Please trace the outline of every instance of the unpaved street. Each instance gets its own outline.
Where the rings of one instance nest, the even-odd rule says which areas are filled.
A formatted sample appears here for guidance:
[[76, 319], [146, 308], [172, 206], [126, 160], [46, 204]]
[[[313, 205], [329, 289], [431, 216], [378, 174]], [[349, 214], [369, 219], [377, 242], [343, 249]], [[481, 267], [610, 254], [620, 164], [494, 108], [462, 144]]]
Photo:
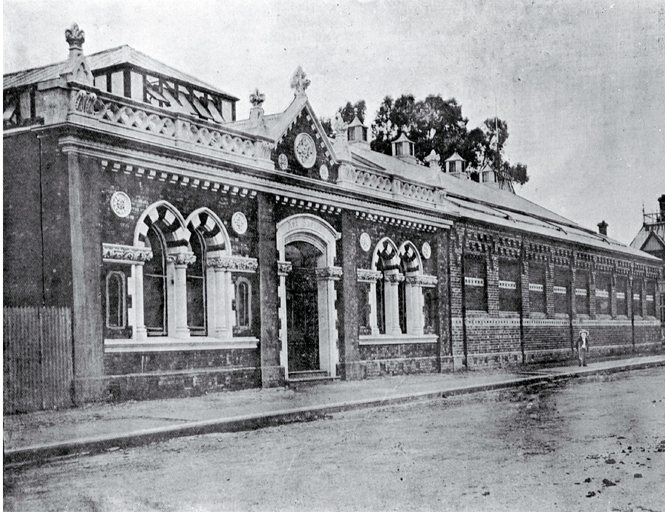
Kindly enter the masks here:
[[665, 511], [665, 369], [661, 368], [556, 384], [548, 384], [409, 405], [339, 414], [329, 420], [277, 427], [252, 432], [183, 438], [160, 444], [55, 462], [41, 466], [5, 469], [5, 510], [177, 511], [256, 510], [478, 510], [534, 511], [549, 510]]

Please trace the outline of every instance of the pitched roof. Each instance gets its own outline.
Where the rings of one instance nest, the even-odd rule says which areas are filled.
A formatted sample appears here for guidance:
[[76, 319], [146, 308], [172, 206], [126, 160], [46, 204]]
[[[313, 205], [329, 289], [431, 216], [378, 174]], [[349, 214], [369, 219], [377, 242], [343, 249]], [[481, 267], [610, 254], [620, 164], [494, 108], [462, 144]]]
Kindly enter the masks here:
[[[124, 45], [86, 56], [87, 63], [93, 71], [121, 64], [128, 63], [159, 75], [172, 78], [179, 81], [184, 82], [213, 93], [225, 96], [233, 100], [239, 100], [234, 96], [229, 94], [188, 74], [162, 63], [127, 45]], [[3, 75], [3, 89], [20, 87], [56, 78], [68, 70], [68, 61], [63, 61], [58, 63]]]
[[376, 152], [356, 145], [352, 145], [353, 164], [367, 168], [379, 168], [388, 174], [424, 184], [443, 188], [447, 193], [447, 199], [451, 205], [451, 211], [455, 211], [462, 217], [486, 222], [508, 228], [517, 229], [557, 239], [649, 259], [653, 257], [641, 251], [582, 227], [578, 224], [509, 191], [494, 188], [469, 180], [461, 179], [426, 166], [412, 164], [385, 154]]

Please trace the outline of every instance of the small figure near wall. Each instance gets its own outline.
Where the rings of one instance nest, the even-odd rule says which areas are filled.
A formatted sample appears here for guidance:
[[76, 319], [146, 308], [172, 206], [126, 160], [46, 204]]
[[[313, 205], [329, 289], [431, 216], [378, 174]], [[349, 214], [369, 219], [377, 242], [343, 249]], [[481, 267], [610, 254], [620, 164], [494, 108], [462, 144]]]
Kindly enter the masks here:
[[576, 348], [578, 355], [579, 366], [587, 366], [586, 361], [586, 357], [589, 349], [590, 341], [589, 336], [589, 332], [583, 329], [579, 332], [579, 336], [576, 343]]

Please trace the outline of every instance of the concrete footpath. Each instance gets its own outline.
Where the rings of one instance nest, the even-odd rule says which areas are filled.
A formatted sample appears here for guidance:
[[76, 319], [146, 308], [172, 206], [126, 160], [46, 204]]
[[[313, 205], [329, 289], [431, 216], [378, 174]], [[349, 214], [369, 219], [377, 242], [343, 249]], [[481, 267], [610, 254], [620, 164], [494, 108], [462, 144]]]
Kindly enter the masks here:
[[665, 355], [592, 362], [588, 367], [568, 366], [544, 367], [530, 366], [507, 369], [393, 377], [365, 381], [343, 382], [293, 389], [250, 390], [224, 393], [215, 393], [199, 397], [113, 404], [96, 404], [73, 409], [4, 416], [4, 464], [11, 464], [41, 461], [64, 456], [95, 453], [151, 443], [177, 437], [213, 433], [249, 430], [293, 422], [310, 421], [334, 413], [356, 409], [383, 406], [493, 390], [540, 382], [665, 366]]

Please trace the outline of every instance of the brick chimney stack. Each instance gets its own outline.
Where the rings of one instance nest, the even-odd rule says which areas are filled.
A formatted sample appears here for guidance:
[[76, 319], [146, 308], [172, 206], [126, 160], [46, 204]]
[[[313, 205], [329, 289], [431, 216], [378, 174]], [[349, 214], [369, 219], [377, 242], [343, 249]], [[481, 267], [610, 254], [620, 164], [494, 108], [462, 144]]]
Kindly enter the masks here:
[[604, 235], [602, 236], [607, 236], [607, 229], [608, 225], [604, 220], [597, 224], [599, 230], [599, 234]]

